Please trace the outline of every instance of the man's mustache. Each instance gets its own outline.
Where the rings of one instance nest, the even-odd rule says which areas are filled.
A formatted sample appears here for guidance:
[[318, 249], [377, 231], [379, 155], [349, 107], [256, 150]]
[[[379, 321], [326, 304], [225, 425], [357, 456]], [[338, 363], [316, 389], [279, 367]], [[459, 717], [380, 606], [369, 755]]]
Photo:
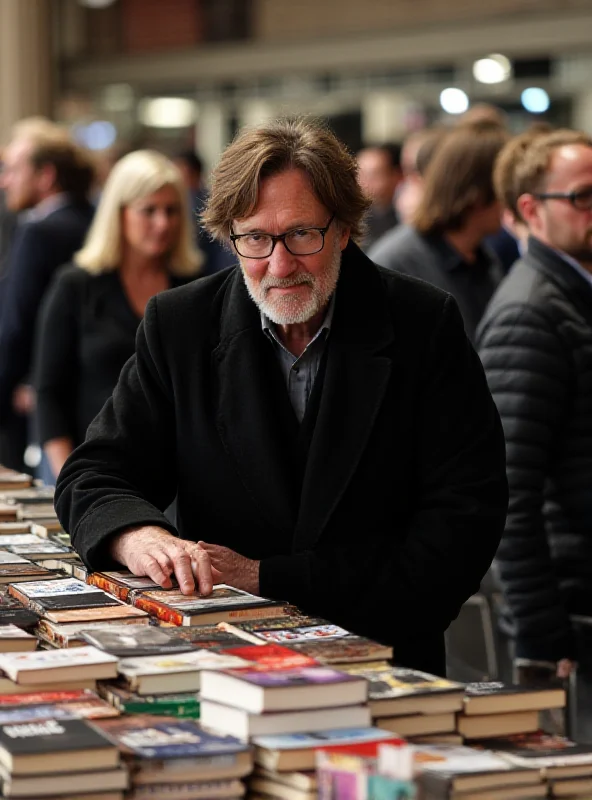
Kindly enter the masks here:
[[306, 274], [296, 275], [285, 278], [277, 278], [270, 276], [265, 276], [261, 281], [260, 288], [265, 291], [272, 288], [288, 288], [304, 284], [310, 286], [314, 285], [314, 279], [312, 275]]

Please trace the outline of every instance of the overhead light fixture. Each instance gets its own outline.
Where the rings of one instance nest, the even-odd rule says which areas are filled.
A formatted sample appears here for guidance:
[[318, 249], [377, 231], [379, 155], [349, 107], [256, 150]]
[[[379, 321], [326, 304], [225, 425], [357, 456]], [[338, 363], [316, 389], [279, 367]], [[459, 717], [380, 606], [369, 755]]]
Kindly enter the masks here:
[[451, 87], [443, 90], [440, 95], [440, 104], [443, 110], [450, 114], [460, 114], [465, 112], [469, 106], [469, 99], [467, 93], [460, 89]]
[[117, 0], [79, 0], [80, 5], [88, 8], [97, 9], [102, 9], [114, 4]]
[[178, 128], [189, 127], [195, 122], [197, 115], [197, 104], [192, 99], [175, 97], [161, 97], [159, 98], [147, 98], [139, 102], [138, 110], [139, 118], [142, 124], [148, 127], [163, 128]]
[[538, 114], [546, 112], [550, 106], [550, 99], [548, 93], [543, 89], [539, 87], [531, 87], [524, 90], [521, 95], [521, 101], [523, 106], [528, 113]]
[[510, 60], [505, 56], [501, 54], [491, 54], [485, 58], [475, 61], [473, 65], [473, 76], [478, 82], [486, 84], [493, 84], [500, 83], [510, 78], [512, 73], [512, 66]]

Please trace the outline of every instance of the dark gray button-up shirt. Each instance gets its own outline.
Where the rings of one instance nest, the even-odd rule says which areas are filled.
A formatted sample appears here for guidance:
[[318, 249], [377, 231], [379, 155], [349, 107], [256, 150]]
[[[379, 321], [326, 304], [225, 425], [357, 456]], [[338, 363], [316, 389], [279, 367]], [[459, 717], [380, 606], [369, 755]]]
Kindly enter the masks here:
[[277, 335], [274, 323], [262, 312], [261, 317], [262, 330], [271, 341], [286, 384], [290, 401], [298, 420], [302, 422], [306, 408], [323, 355], [330, 330], [334, 312], [335, 294], [332, 295], [324, 321], [316, 334], [300, 356], [296, 357], [284, 347]]

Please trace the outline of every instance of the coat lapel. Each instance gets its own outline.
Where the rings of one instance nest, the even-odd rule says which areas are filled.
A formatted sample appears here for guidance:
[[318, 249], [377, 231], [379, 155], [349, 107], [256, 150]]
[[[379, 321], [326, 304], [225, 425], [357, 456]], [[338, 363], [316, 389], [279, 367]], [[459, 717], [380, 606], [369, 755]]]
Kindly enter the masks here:
[[334, 321], [328, 342], [327, 365], [317, 419], [308, 456], [293, 550], [299, 551], [313, 547], [352, 478], [369, 439], [388, 386], [392, 368], [391, 357], [384, 352], [395, 336], [389, 316], [384, 287], [377, 269], [351, 242], [344, 252], [336, 299]]
[[231, 277], [223, 302], [219, 343], [212, 352], [213, 382], [213, 400], [216, 425], [226, 451], [234, 463], [241, 481], [262, 515], [274, 529], [292, 538], [295, 523], [298, 494], [293, 479], [288, 442], [292, 442], [298, 426], [271, 344], [262, 332], [259, 311], [249, 296], [238, 268]]

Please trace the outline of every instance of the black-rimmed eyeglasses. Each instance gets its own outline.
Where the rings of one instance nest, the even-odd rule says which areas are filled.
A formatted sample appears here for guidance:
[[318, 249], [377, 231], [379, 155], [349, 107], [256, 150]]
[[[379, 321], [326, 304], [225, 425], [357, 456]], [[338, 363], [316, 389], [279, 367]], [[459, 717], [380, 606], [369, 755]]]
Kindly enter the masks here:
[[297, 228], [278, 235], [256, 232], [241, 234], [230, 233], [230, 238], [238, 254], [245, 258], [261, 259], [270, 257], [277, 242], [282, 241], [287, 251], [293, 255], [310, 255], [320, 252], [324, 246], [325, 236], [336, 215], [334, 213], [325, 227], [318, 227]]
[[564, 192], [556, 192], [538, 193], [534, 195], [537, 199], [543, 200], [554, 199], [563, 199], [568, 201], [575, 209], [583, 211], [592, 210], [592, 188], [580, 191]]

